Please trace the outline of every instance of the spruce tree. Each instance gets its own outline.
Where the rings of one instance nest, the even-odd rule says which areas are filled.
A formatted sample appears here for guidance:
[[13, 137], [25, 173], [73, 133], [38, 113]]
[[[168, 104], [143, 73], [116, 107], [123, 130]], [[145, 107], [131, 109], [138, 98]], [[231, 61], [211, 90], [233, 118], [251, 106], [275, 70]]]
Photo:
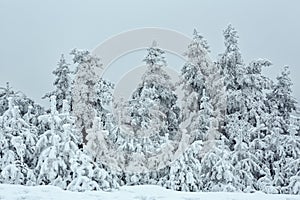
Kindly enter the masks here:
[[268, 96], [269, 107], [271, 110], [276, 109], [277, 112], [278, 110], [278, 115], [284, 120], [283, 129], [286, 134], [288, 131], [288, 127], [290, 123], [290, 116], [292, 112], [296, 110], [296, 101], [291, 94], [292, 92], [291, 88], [292, 84], [292, 82], [290, 78], [290, 74], [289, 67], [287, 66], [286, 65], [280, 75], [276, 78], [277, 82], [273, 87], [272, 91]]
[[130, 118], [128, 123], [132, 126], [135, 134], [143, 129], [153, 130], [157, 130], [157, 134], [163, 136], [167, 133], [169, 133], [170, 137], [174, 136], [178, 130], [179, 122], [179, 109], [176, 104], [177, 100], [177, 96], [175, 93], [175, 88], [171, 81], [169, 76], [164, 69], [166, 67], [165, 52], [157, 46], [157, 42], [153, 42], [153, 45], [147, 50], [148, 52], [144, 60], [147, 66], [147, 70], [142, 77], [142, 81], [132, 95], [129, 101], [128, 110]]
[[52, 72], [56, 77], [56, 78], [53, 84], [56, 88], [54, 91], [48, 93], [41, 98], [49, 98], [53, 95], [55, 95], [57, 104], [56, 107], [58, 111], [62, 111], [61, 110], [63, 106], [63, 100], [66, 100], [71, 103], [71, 77], [71, 72], [69, 68], [69, 64], [67, 63], [63, 54], [62, 54], [60, 59], [57, 65], [57, 68]]
[[48, 114], [40, 116], [39, 120], [45, 122], [49, 124], [50, 129], [44, 132], [40, 137], [36, 145], [36, 153], [38, 157], [38, 160], [36, 168], [37, 176], [37, 184], [50, 184], [58, 186], [64, 189], [66, 189], [68, 185], [72, 180], [72, 173], [73, 173], [70, 169], [71, 164], [70, 161], [76, 154], [78, 150], [79, 152], [78, 146], [80, 143], [80, 138], [77, 130], [73, 124], [75, 120], [69, 115], [69, 111], [66, 107], [67, 103], [65, 102], [62, 110], [65, 112], [59, 113], [56, 108], [56, 97], [51, 95], [51, 112]]
[[0, 166], [0, 182], [10, 184], [20, 184], [35, 185], [35, 178], [33, 170], [33, 166], [35, 162], [34, 152], [37, 135], [30, 130], [30, 125], [21, 118], [19, 107], [15, 106], [13, 97], [8, 97], [8, 108], [0, 118], [0, 135], [1, 139], [0, 154], [1, 159]]
[[180, 79], [180, 85], [184, 93], [183, 103], [182, 108], [182, 120], [187, 120], [189, 117], [189, 115], [200, 110], [200, 101], [202, 96], [202, 92], [205, 87], [205, 78], [203, 73], [207, 65], [207, 60], [205, 59], [206, 53], [205, 48], [209, 48], [207, 46], [203, 46], [203, 44], [207, 44], [201, 35], [200, 36], [196, 30], [194, 30], [194, 34], [193, 39], [189, 45], [186, 53], [185, 54], [188, 60], [184, 65], [181, 70]]

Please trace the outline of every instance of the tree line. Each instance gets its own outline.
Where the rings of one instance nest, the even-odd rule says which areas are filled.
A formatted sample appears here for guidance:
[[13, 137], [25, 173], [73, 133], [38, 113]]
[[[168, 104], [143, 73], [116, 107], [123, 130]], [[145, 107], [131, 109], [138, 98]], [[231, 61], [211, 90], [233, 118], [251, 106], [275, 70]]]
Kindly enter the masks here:
[[[0, 89], [0, 183], [31, 185], [55, 185], [62, 188], [76, 191], [95, 190], [111, 190], [123, 185], [154, 184], [180, 191], [233, 191], [300, 194], [300, 121], [295, 115], [297, 103], [292, 95], [289, 69], [286, 65], [274, 81], [262, 74], [262, 69], [273, 64], [267, 59], [256, 59], [248, 63], [244, 62], [239, 48], [237, 31], [230, 25], [223, 31], [225, 50], [214, 63], [207, 58], [210, 52], [208, 42], [195, 30], [193, 37], [185, 52], [186, 61], [181, 69], [179, 82], [174, 85], [165, 69], [167, 63], [164, 50], [155, 42], [148, 48], [144, 61], [147, 67], [139, 84], [128, 100], [113, 98], [114, 84], [97, 76], [96, 69], [101, 66], [101, 60], [87, 51], [74, 49], [71, 53], [73, 59], [70, 65], [62, 55], [53, 73], [56, 77], [54, 83], [55, 89], [43, 96], [51, 101], [50, 108], [45, 108], [37, 104], [21, 92], [14, 91], [9, 85]], [[180, 100], [175, 91], [178, 87], [184, 93]], [[181, 144], [185, 139], [188, 146], [184, 149]], [[73, 72], [71, 66], [76, 67]]]

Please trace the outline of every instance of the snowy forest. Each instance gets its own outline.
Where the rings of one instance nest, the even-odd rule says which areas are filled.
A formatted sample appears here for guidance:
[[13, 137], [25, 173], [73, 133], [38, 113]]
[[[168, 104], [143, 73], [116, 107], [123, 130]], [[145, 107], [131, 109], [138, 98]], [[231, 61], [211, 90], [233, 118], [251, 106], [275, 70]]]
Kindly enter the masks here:
[[[230, 24], [223, 32], [225, 50], [213, 63], [208, 58], [210, 51], [208, 42], [196, 30], [189, 45], [183, 50], [186, 61], [180, 70], [180, 82], [173, 84], [170, 76], [165, 69], [168, 65], [164, 50], [155, 42], [148, 48], [145, 57], [140, 59], [148, 66], [137, 87], [128, 100], [113, 98], [114, 84], [97, 76], [94, 69], [102, 66], [101, 59], [94, 56], [88, 51], [75, 49], [71, 51], [72, 60], [68, 62], [62, 54], [54, 71], [54, 89], [41, 97], [50, 101], [50, 108], [41, 106], [21, 92], [14, 89], [8, 83], [0, 88], [0, 184], [18, 184], [31, 186], [40, 185], [54, 185], [66, 190], [77, 191], [97, 190], [112, 191], [124, 185], [158, 185], [172, 190], [196, 192], [200, 191], [211, 192], [252, 192], [259, 191], [275, 194], [300, 194], [300, 119], [297, 115], [298, 106], [291, 90], [292, 83], [288, 66], [284, 66], [282, 71], [274, 81], [263, 74], [263, 68], [272, 67], [271, 61], [264, 59], [253, 60], [249, 63], [244, 63], [239, 46], [239, 36], [234, 27]], [[176, 93], [176, 88], [184, 94], [181, 100]]]

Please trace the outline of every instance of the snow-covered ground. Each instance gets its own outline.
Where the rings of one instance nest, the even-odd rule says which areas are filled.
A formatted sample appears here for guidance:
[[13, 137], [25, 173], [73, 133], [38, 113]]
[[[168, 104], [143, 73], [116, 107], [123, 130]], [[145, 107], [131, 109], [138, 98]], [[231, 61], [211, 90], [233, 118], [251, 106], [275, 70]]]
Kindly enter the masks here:
[[61, 200], [59, 199], [66, 200], [115, 200], [300, 200], [300, 196], [290, 195], [275, 195], [265, 194], [260, 192], [248, 194], [242, 193], [221, 193], [223, 192], [215, 193], [195, 193], [179, 192], [168, 190], [158, 186], [129, 186], [123, 187], [119, 190], [111, 192], [104, 192], [100, 191], [94, 192], [83, 192], [81, 193], [77, 192], [65, 191], [53, 186], [37, 186], [33, 187], [14, 185], [8, 185], [4, 184], [0, 186], [0, 200]]

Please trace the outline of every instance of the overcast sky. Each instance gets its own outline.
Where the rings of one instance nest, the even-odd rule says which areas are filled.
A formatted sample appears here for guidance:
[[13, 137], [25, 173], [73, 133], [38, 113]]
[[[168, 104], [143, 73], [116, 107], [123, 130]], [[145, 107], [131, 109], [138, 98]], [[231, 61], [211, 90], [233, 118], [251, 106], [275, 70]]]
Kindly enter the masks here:
[[[92, 49], [111, 36], [130, 29], [145, 27], [159, 27], [171, 29], [181, 32], [187, 35], [191, 35], [195, 27], [207, 39], [211, 47], [211, 57], [216, 58], [218, 54], [222, 53], [224, 48], [222, 34], [222, 30], [230, 23], [234, 25], [240, 34], [240, 47], [245, 63], [258, 58], [266, 58], [272, 61], [273, 65], [266, 73], [273, 78], [278, 74], [284, 65], [291, 65], [294, 95], [300, 101], [300, 81], [298, 77], [300, 73], [300, 61], [299, 57], [300, 39], [300, 0], [285, 1], [281, 0], [251, 0], [246, 1], [230, 0], [209, 0], [205, 1], [193, 0], [150, 0], [146, 1], [138, 0], [119, 1], [81, 0], [49, 0], [45, 1], [39, 0], [0, 0], [0, 85], [4, 86], [8, 80], [16, 90], [24, 91], [27, 95], [41, 103], [40, 97], [45, 93], [51, 90], [54, 78], [51, 73], [55, 67], [61, 53], [68, 54], [72, 48]], [[117, 65], [112, 69], [118, 71]]]

